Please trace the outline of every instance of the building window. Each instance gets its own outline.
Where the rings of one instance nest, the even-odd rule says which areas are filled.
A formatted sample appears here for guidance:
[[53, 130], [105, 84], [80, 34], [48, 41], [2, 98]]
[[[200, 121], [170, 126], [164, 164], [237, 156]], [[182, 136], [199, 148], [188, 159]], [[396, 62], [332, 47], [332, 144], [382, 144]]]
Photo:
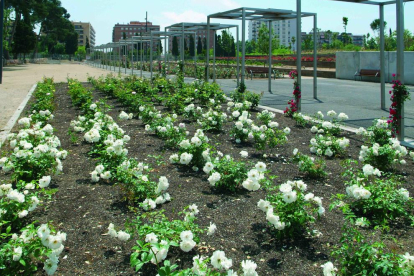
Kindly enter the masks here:
[[123, 26], [121, 29], [122, 30], [124, 30]]

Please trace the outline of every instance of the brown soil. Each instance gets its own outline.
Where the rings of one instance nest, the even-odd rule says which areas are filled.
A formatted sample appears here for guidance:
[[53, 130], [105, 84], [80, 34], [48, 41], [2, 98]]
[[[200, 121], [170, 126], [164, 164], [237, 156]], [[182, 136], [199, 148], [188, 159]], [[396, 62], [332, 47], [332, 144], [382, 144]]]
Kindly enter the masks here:
[[[129, 156], [150, 164], [154, 168], [157, 175], [168, 177], [170, 184], [168, 191], [172, 198], [171, 202], [163, 205], [166, 215], [174, 219], [181, 218], [176, 214], [189, 204], [196, 204], [200, 211], [197, 222], [203, 228], [214, 222], [218, 229], [215, 235], [211, 237], [203, 234], [200, 239], [212, 248], [208, 255], [214, 250], [224, 250], [229, 258], [233, 259], [233, 268], [238, 269], [242, 260], [250, 259], [257, 263], [259, 275], [323, 275], [320, 265], [331, 259], [330, 254], [333, 246], [338, 244], [344, 219], [343, 215], [338, 211], [328, 211], [332, 196], [345, 190], [343, 185], [341, 159], [327, 159], [327, 178], [320, 180], [308, 179], [298, 171], [297, 165], [290, 162], [293, 149], [298, 148], [301, 152], [309, 154], [309, 141], [313, 136], [308, 128], [297, 127], [294, 121], [279, 114], [275, 119], [282, 127], [289, 126], [292, 130], [288, 143], [265, 153], [271, 157], [265, 159], [249, 145], [237, 145], [228, 134], [233, 122], [227, 123], [220, 134], [207, 133], [213, 145], [225, 154], [229, 154], [237, 160], [241, 159], [239, 152], [243, 149], [249, 152], [249, 161], [256, 162], [260, 160], [265, 162], [272, 175], [278, 176], [274, 181], [279, 184], [291, 179], [304, 179], [309, 191], [323, 198], [323, 204], [328, 212], [311, 227], [322, 232], [322, 236], [313, 238], [307, 235], [291, 240], [279, 241], [274, 238], [267, 224], [264, 214], [256, 206], [259, 199], [265, 199], [265, 191], [249, 192], [241, 191], [231, 194], [218, 193], [211, 189], [206, 176], [202, 171], [197, 173], [179, 168], [168, 161], [169, 156], [176, 151], [163, 148], [164, 142], [153, 135], [146, 133], [142, 122], [135, 119], [118, 123], [132, 139], [128, 144]], [[73, 142], [68, 132], [71, 121], [80, 113], [72, 106], [66, 84], [58, 84], [56, 91], [56, 103], [55, 118], [51, 123], [55, 129], [55, 133], [61, 140], [63, 149], [68, 150], [69, 154], [63, 165], [63, 174], [53, 178], [53, 186], [59, 190], [47, 205], [40, 208], [31, 216], [41, 222], [53, 221], [56, 229], [67, 233], [67, 239], [58, 270], [56, 275], [131, 275], [136, 274], [129, 264], [129, 259], [134, 241], [122, 242], [105, 235], [109, 223], [113, 223], [120, 229], [128, 219], [133, 219], [137, 215], [128, 210], [128, 205], [122, 201], [119, 189], [111, 183], [91, 184], [89, 173], [95, 168], [95, 161], [87, 156], [91, 146], [80, 140]], [[412, 239], [414, 232], [412, 228], [403, 226], [393, 229], [387, 236], [395, 237], [403, 247], [397, 249], [399, 253], [413, 252], [414, 243]], [[191, 257], [201, 253], [197, 247], [193, 252], [176, 255], [170, 251], [168, 258], [177, 262], [182, 267], [191, 267]], [[399, 169], [406, 179], [406, 188], [414, 195], [413, 180], [414, 163], [407, 158], [407, 165]], [[352, 133], [345, 133], [351, 142], [347, 157], [357, 159], [361, 143], [359, 137]], [[125, 109], [113, 99], [108, 99], [108, 103], [114, 107], [109, 113], [116, 121], [120, 111]], [[151, 269], [147, 269], [139, 275], [154, 275]], [[100, 92], [94, 91], [95, 98], [105, 97]], [[189, 126], [191, 136], [194, 132], [195, 126]], [[84, 85], [91, 88], [89, 84]]]

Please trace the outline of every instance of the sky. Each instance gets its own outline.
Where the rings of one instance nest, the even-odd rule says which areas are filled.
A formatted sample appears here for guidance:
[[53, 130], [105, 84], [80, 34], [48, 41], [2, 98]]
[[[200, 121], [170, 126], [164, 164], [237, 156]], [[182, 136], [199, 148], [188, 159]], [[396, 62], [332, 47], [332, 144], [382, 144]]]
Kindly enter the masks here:
[[[182, 22], [206, 22], [207, 15], [242, 7], [259, 8], [268, 8], [290, 10], [296, 11], [296, 0], [260, 0], [254, 1], [246, 0], [130, 0], [61, 0], [62, 6], [66, 8], [71, 16], [69, 20], [86, 22], [90, 22], [96, 31], [96, 45], [112, 42], [112, 30], [115, 24], [129, 23], [131, 21], [138, 21], [145, 22], [146, 11], [148, 13], [148, 21], [161, 26], [161, 30], [172, 24]], [[318, 28], [335, 32], [344, 32], [342, 17], [348, 17], [347, 32], [361, 35], [369, 33], [373, 35], [370, 24], [374, 19], [379, 18], [379, 7], [370, 5], [349, 3], [327, 0], [302, 0], [302, 12], [317, 13], [318, 21]], [[414, 15], [414, 2], [406, 2], [405, 7], [405, 28], [414, 33]], [[387, 29], [396, 30], [396, 18], [395, 5], [389, 5], [384, 8]], [[310, 32], [313, 27], [313, 18], [302, 18], [302, 31]], [[211, 22], [227, 24], [241, 24], [240, 20], [228, 20], [212, 19]]]

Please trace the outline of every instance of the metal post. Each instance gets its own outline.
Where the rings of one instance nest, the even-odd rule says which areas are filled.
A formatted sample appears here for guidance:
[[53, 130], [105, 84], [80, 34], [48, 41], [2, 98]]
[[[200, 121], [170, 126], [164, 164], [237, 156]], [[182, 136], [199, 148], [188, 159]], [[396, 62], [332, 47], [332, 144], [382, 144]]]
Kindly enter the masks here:
[[209, 78], [209, 52], [210, 34], [210, 17], [207, 17], [207, 31], [206, 50], [206, 60], [205, 77], [205, 81], [208, 82]]
[[142, 37], [142, 33], [141, 35], [141, 59], [140, 64], [141, 64], [140, 68], [141, 66], [140, 76], [142, 79], [143, 75], [143, 48]]
[[134, 44], [132, 39], [132, 43], [131, 56], [131, 68], [132, 72], [131, 70], [131, 75], [135, 74], [133, 73], [134, 67], [134, 58], [133, 60], [134, 54], [133, 56], [134, 50]]
[[237, 80], [237, 88], [240, 85], [239, 80], [240, 75], [239, 77], [240, 72], [239, 63], [240, 62], [239, 57], [239, 27], [237, 24], [236, 31], [236, 35], [237, 47], [236, 60], [237, 66], [236, 68], [237, 72], [236, 70]]
[[216, 82], [216, 43], [215, 39], [216, 35], [216, 31], [214, 31], [214, 35], [213, 52], [213, 82]]
[[[297, 78], [297, 83], [300, 90], [301, 88], [301, 45], [302, 41], [301, 36], [301, 0], [297, 0], [297, 16], [296, 20], [297, 26], [297, 72], [298, 75]], [[301, 98], [299, 98], [298, 101], [298, 111], [301, 112]]]
[[314, 99], [317, 99], [317, 40], [318, 42], [317, 33], [317, 15], [315, 12], [314, 17], [314, 31], [313, 35], [314, 43], [313, 64], [313, 95]]
[[[396, 0], [396, 8], [397, 16], [396, 14], [397, 22], [397, 78], [403, 85], [404, 83], [404, 26], [404, 0]], [[405, 131], [404, 127], [405, 121], [404, 114], [405, 116], [404, 108], [404, 104], [402, 104], [401, 109], [396, 115], [401, 118], [400, 123], [397, 128], [397, 136], [400, 141], [404, 141]]]
[[104, 52], [105, 67], [106, 71], [108, 68], [108, 66], [107, 62], [108, 64], [108, 59], [107, 55], [108, 51], [108, 49], [105, 45]]
[[242, 66], [241, 71], [242, 69], [241, 76], [241, 85], [244, 85], [245, 75], [245, 26], [246, 28], [245, 23], [246, 11], [244, 7], [242, 10]]
[[118, 58], [119, 60], [118, 69], [119, 69], [118, 73], [120, 74], [121, 70], [121, 47], [122, 49], [121, 44], [121, 42], [119, 41], [118, 43], [119, 49], [118, 53], [119, 52]]
[[184, 50], [185, 52], [184, 45], [184, 41], [185, 37], [184, 32], [184, 23], [182, 23], [182, 33], [181, 48], [181, 57], [183, 69], [184, 72], [184, 63], [185, 55]]
[[127, 44], [125, 40], [125, 52], [123, 56], [125, 57], [125, 67], [124, 65], [125, 71], [125, 75], [127, 72], [127, 56], [128, 58], [127, 53]]
[[268, 72], [268, 91], [271, 92], [271, 82], [272, 64], [272, 21], [269, 21], [269, 54], [268, 61], [269, 65]]
[[153, 36], [151, 32], [150, 48], [150, 76], [152, 82], [153, 72]]
[[[194, 33], [194, 39], [193, 37], [194, 45], [194, 58], [195, 72], [197, 71], [197, 58], [196, 43], [196, 39], [195, 41], [196, 37], [196, 33]], [[197, 77], [196, 75], [195, 77]]]
[[380, 4], [382, 5], [379, 5], [380, 19], [380, 70], [381, 90], [381, 109], [385, 110], [386, 109], [385, 104], [385, 49], [384, 28], [384, 5]]

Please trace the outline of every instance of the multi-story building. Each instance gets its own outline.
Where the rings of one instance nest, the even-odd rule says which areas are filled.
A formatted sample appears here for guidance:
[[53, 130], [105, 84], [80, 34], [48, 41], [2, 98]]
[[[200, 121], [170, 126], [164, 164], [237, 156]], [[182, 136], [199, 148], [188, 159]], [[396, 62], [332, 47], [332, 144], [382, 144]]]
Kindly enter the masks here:
[[[151, 35], [151, 31], [160, 31], [160, 25], [155, 25], [154, 26], [152, 22], [147, 22], [131, 21], [130, 23], [126, 24], [120, 24], [118, 23], [113, 27], [112, 42], [117, 42], [121, 39], [126, 38], [130, 38], [133, 36], [138, 36], [140, 35], [145, 36], [149, 36]], [[154, 43], [153, 48], [155, 51], [157, 48], [157, 43]], [[146, 47], [149, 47], [150, 42], [148, 42]], [[145, 48], [145, 44], [144, 42], [144, 46]]]
[[[275, 35], [277, 35], [281, 45], [283, 45], [286, 47], [291, 47], [294, 51], [297, 45], [292, 44], [292, 37], [296, 37], [296, 19], [288, 19], [286, 20], [272, 21], [272, 29]], [[248, 26], [248, 36], [250, 41], [254, 40], [257, 41], [258, 39], [259, 31], [261, 24], [266, 24], [268, 27], [268, 23], [266, 22], [251, 20]]]
[[78, 34], [78, 46], [86, 46], [88, 40], [90, 47], [95, 47], [95, 31], [91, 23], [87, 22], [77, 22], [71, 21], [74, 26], [75, 30]]

